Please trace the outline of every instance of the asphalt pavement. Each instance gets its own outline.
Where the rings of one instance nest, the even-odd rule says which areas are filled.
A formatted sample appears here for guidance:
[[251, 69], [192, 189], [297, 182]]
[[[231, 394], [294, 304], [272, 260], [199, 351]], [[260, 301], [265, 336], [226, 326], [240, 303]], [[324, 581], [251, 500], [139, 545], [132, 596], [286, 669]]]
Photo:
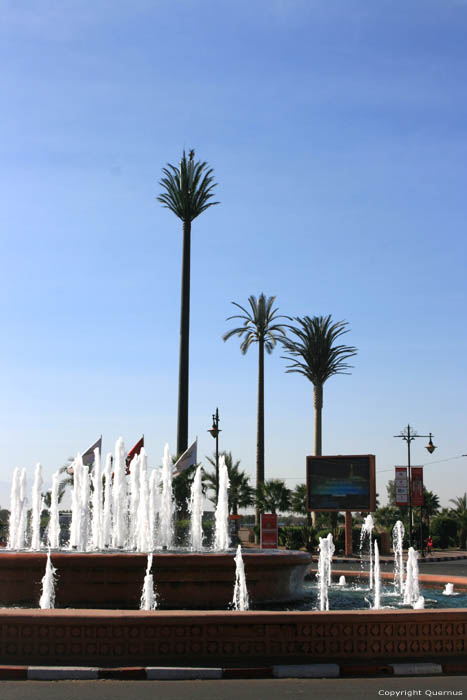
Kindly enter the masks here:
[[467, 696], [467, 676], [438, 676], [434, 677], [315, 679], [271, 679], [192, 681], [57, 681], [53, 682], [41, 681], [0, 682], [0, 700], [61, 700], [140, 700], [160, 699], [165, 700], [259, 700], [297, 700], [311, 698], [315, 700], [350, 700], [364, 698], [368, 700], [394, 699], [410, 697]]
[[[419, 572], [425, 574], [461, 576], [467, 577], [467, 558], [459, 558], [445, 561], [440, 557], [429, 560], [419, 558]], [[350, 562], [347, 558], [333, 557], [333, 569], [352, 571], [357, 571], [361, 569], [361, 564], [358, 558]], [[385, 558], [380, 560], [381, 571], [389, 572], [394, 570], [394, 559]], [[318, 565], [314, 562], [312, 567], [312, 571], [316, 571]]]

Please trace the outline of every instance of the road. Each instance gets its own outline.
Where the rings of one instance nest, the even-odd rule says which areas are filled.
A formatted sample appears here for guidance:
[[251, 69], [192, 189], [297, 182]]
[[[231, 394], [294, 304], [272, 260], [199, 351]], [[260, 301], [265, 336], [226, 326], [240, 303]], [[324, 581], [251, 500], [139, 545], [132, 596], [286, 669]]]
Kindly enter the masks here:
[[[467, 559], [461, 559], [450, 561], [436, 561], [436, 560], [425, 562], [422, 558], [419, 561], [419, 569], [420, 573], [428, 574], [441, 575], [463, 576], [467, 577]], [[335, 559], [333, 562], [333, 569], [340, 570], [356, 571], [360, 570], [360, 562], [356, 558], [355, 562], [347, 563]], [[393, 571], [394, 565], [393, 560], [389, 561], [381, 561], [381, 571]], [[315, 563], [312, 570], [316, 569]]]
[[207, 681], [68, 681], [50, 682], [40, 681], [0, 682], [0, 700], [86, 700], [147, 700], [157, 698], [164, 700], [257, 700], [286, 700], [290, 699], [337, 700], [350, 700], [364, 698], [370, 700], [416, 697], [467, 697], [467, 676], [447, 676], [443, 677], [339, 679], [303, 679], [229, 680]]

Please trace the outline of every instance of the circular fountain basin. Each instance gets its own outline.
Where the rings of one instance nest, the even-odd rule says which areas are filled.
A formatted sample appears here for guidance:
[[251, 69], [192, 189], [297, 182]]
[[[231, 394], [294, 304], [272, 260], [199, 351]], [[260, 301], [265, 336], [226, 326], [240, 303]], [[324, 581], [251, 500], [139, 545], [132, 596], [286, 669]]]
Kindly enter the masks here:
[[[51, 561], [57, 572], [55, 607], [63, 608], [139, 609], [148, 555], [123, 552], [81, 553], [60, 551], [51, 553]], [[234, 550], [225, 552], [154, 552], [152, 570], [158, 598], [158, 607], [165, 609], [226, 609], [232, 600], [235, 577]], [[252, 603], [284, 602], [299, 599], [302, 593], [304, 579], [313, 559], [307, 552], [284, 550], [251, 550], [242, 551], [248, 591]], [[18, 552], [2, 551], [0, 555], [0, 606], [37, 607], [41, 592], [41, 581], [45, 571], [47, 554], [39, 552]]]

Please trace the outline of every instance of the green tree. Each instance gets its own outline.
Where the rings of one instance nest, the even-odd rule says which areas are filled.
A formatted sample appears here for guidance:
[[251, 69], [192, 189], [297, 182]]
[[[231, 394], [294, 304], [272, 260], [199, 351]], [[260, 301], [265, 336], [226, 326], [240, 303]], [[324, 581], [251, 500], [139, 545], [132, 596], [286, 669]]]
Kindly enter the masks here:
[[[249, 477], [244, 471], [240, 470], [240, 460], [234, 462], [231, 452], [224, 451], [220, 454], [224, 456], [226, 466], [228, 471], [230, 485], [228, 495], [229, 513], [237, 516], [239, 508], [246, 508], [255, 504], [255, 492], [249, 482]], [[207, 487], [213, 494], [210, 499], [213, 503], [217, 503], [216, 492], [216, 473], [214, 469], [214, 472], [208, 472], [204, 471], [204, 481]], [[215, 467], [215, 455], [214, 458], [207, 457], [208, 461]]]
[[194, 160], [194, 150], [190, 150], [188, 159], [184, 150], [179, 167], [169, 164], [162, 171], [164, 175], [160, 182], [163, 192], [157, 198], [162, 205], [170, 210], [182, 221], [183, 229], [183, 245], [181, 303], [180, 344], [177, 445], [177, 454], [183, 453], [188, 448], [188, 405], [189, 383], [189, 336], [190, 314], [191, 222], [208, 208], [219, 203], [210, 201], [213, 197], [213, 190], [216, 186], [213, 180], [212, 169], [207, 167], [207, 163]]
[[[284, 324], [277, 323], [278, 319], [285, 318], [290, 320], [288, 316], [278, 315], [278, 309], [274, 309], [275, 295], [268, 298], [262, 292], [258, 299], [252, 295], [248, 298], [250, 309], [245, 308], [236, 302], [231, 302], [243, 312], [229, 317], [226, 320], [239, 319], [243, 322], [242, 326], [232, 329], [223, 335], [223, 340], [226, 341], [237, 334], [242, 340], [240, 347], [242, 354], [246, 354], [251, 345], [258, 343], [258, 393], [257, 416], [257, 446], [256, 469], [256, 486], [257, 490], [264, 482], [264, 349], [268, 354], [272, 352], [278, 340], [287, 337]], [[256, 516], [256, 524], [259, 524], [259, 511], [257, 507]]]
[[260, 512], [269, 512], [274, 514], [278, 512], [282, 512], [290, 510], [291, 504], [291, 496], [290, 491], [286, 486], [284, 481], [277, 479], [270, 479], [262, 483], [257, 490], [256, 495], [257, 503]]
[[453, 516], [457, 522], [458, 530], [459, 545], [462, 550], [467, 549], [467, 492], [464, 492], [463, 496], [448, 500], [456, 506], [451, 511]]
[[322, 423], [323, 389], [324, 383], [331, 377], [338, 374], [350, 374], [346, 371], [352, 367], [346, 361], [357, 354], [357, 348], [336, 343], [337, 339], [349, 331], [347, 327], [348, 323], [344, 321], [332, 322], [332, 317], [328, 316], [294, 318], [299, 325], [289, 328], [294, 337], [281, 340], [287, 353], [284, 358], [292, 362], [285, 370], [289, 373], [298, 373], [303, 375], [313, 384], [314, 394], [315, 423], [314, 428], [314, 455], [322, 455]]

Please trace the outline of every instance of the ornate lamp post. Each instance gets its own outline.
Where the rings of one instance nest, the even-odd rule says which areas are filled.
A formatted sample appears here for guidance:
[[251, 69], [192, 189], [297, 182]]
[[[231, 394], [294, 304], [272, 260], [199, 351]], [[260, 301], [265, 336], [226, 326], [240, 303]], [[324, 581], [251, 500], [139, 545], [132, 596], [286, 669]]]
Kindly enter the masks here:
[[216, 475], [216, 495], [218, 494], [219, 482], [219, 460], [218, 437], [221, 431], [219, 428], [219, 415], [218, 408], [216, 408], [216, 412], [212, 416], [213, 423], [212, 428], [208, 430], [208, 431], [216, 441], [215, 463]]
[[407, 443], [408, 451], [408, 499], [409, 521], [409, 546], [412, 546], [413, 537], [412, 536], [413, 527], [412, 518], [412, 494], [411, 471], [411, 465], [410, 444], [415, 438], [426, 437], [430, 438], [426, 447], [426, 448], [431, 455], [436, 448], [432, 440], [432, 432], [427, 435], [419, 435], [409, 424], [400, 434], [392, 437], [404, 439]]

